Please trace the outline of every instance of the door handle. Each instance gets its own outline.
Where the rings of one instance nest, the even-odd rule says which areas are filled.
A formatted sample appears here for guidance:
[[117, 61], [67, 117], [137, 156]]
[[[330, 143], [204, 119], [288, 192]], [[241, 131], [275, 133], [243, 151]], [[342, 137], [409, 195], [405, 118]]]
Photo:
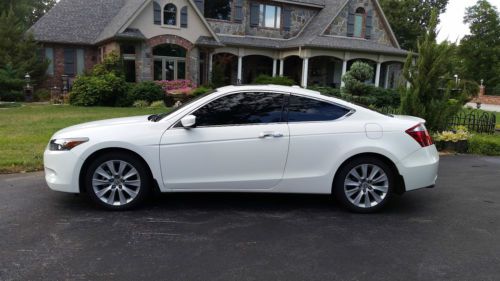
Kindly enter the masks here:
[[259, 138], [269, 138], [271, 137], [276, 138], [283, 137], [283, 134], [279, 132], [262, 132], [261, 134], [260, 132]]

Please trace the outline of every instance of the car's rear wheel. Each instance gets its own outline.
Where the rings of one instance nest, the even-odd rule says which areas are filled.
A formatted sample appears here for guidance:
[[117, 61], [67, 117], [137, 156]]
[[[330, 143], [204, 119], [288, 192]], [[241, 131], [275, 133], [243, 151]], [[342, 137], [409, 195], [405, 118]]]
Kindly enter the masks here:
[[123, 210], [135, 207], [141, 203], [146, 197], [150, 189], [150, 176], [143, 162], [135, 156], [121, 153], [106, 153], [96, 158], [90, 164], [85, 174], [85, 184], [87, 192], [92, 200], [102, 207], [113, 210]]
[[392, 168], [383, 161], [377, 158], [367, 157], [362, 157], [354, 159], [342, 167], [337, 176], [334, 183], [334, 195], [345, 207], [354, 212], [367, 213], [375, 212], [381, 209], [391, 199], [395, 181], [395, 173]]

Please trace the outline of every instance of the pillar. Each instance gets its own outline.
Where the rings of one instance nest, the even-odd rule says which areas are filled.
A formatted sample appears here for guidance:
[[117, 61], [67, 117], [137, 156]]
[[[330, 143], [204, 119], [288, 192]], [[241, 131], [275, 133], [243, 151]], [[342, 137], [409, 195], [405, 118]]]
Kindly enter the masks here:
[[276, 77], [277, 71], [277, 59], [273, 59], [273, 65], [272, 76], [275, 77]]
[[279, 75], [280, 76], [284, 76], [284, 59], [280, 59]]
[[237, 75], [237, 83], [238, 85], [242, 84], [242, 62], [243, 58], [242, 56], [238, 56], [238, 60]]
[[344, 78], [342, 77], [346, 74], [347, 70], [347, 60], [343, 60], [342, 70], [341, 81], [341, 87], [345, 87], [345, 84], [342, 78]]
[[380, 84], [381, 64], [380, 62], [377, 62], [375, 78], [375, 86], [378, 87], [379, 87]]
[[307, 88], [308, 78], [308, 66], [309, 58], [304, 58], [303, 61], [302, 78], [302, 82], [301, 84], [303, 88]]

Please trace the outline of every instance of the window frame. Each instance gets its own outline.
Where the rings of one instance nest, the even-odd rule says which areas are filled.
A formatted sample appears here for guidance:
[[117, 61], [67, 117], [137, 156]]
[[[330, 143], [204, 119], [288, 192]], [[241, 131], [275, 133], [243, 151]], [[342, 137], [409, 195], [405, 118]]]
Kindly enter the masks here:
[[[283, 24], [282, 22], [283, 8], [281, 5], [277, 5], [268, 3], [259, 3], [259, 23], [258, 27], [261, 28], [277, 30], [281, 30]], [[274, 26], [266, 26], [266, 14], [267, 6], [271, 6], [275, 8], [274, 19]], [[278, 15], [278, 9], [279, 11], [279, 18]]]
[[[362, 7], [358, 7], [355, 11], [354, 16], [354, 22], [353, 37], [356, 38], [365, 38], [366, 34], [366, 21], [367, 13], [366, 9]], [[356, 31], [357, 23], [356, 19], [359, 17], [361, 17], [361, 26], [360, 34], [361, 35], [357, 36]], [[363, 10], [363, 13], [358, 13], [359, 8]]]
[[334, 120], [306, 121], [296, 122], [290, 123], [293, 124], [314, 123], [337, 122], [343, 120], [353, 115], [356, 111], [355, 109], [336, 103], [332, 101], [316, 97], [312, 97], [309, 95], [294, 93], [284, 91], [262, 90], [257, 90], [241, 90], [237, 91], [229, 92], [217, 97], [215, 97], [207, 101], [179, 117], [176, 121], [172, 123], [168, 130], [173, 129], [184, 129], [181, 123], [181, 120], [188, 115], [192, 115], [198, 110], [206, 105], [219, 99], [233, 94], [258, 92], [259, 93], [273, 93], [280, 94], [284, 95], [282, 111], [282, 117], [284, 117], [281, 122], [262, 123], [240, 124], [223, 125], [201, 126], [196, 126], [196, 128], [209, 128], [224, 127], [247, 126], [260, 126], [278, 124], [290, 124], [288, 121], [288, 116], [289, 100], [292, 95], [300, 97], [307, 98], [327, 103], [347, 109], [349, 111], [341, 117]]
[[[63, 75], [67, 75], [69, 77], [76, 77], [77, 75], [77, 49], [75, 48], [64, 48], [63, 51], [63, 67], [64, 65], [63, 71]], [[66, 51], [72, 51], [73, 55], [72, 67], [73, 65], [73, 70], [71, 74], [68, 74], [66, 71], [67, 62], [66, 61]]]
[[[179, 10], [175, 4], [171, 2], [167, 3], [163, 6], [161, 17], [162, 19], [161, 25], [165, 27], [171, 27], [169, 28], [175, 27], [173, 28], [179, 27], [179, 17], [178, 12]], [[165, 10], [169, 5], [173, 6], [175, 9], [175, 16], [174, 21], [175, 19], [175, 24], [169, 24], [165, 23], [165, 18], [166, 20], [165, 14], [168, 12]], [[172, 13], [174, 12], [169, 12]]]

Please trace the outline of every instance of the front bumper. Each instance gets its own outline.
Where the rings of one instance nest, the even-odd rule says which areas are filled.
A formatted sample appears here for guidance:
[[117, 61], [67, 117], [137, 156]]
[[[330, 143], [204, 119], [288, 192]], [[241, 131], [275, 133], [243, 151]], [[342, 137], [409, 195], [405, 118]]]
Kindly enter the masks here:
[[79, 193], [79, 181], [78, 183], [80, 167], [83, 165], [83, 161], [75, 154], [71, 151], [52, 151], [46, 150], [44, 153], [44, 163], [45, 179], [50, 189], [57, 191], [72, 193]]
[[439, 154], [434, 144], [432, 145], [418, 150], [408, 156], [399, 163], [398, 168], [400, 173], [404, 180], [406, 191], [407, 191], [434, 186], [438, 176], [439, 158]]

